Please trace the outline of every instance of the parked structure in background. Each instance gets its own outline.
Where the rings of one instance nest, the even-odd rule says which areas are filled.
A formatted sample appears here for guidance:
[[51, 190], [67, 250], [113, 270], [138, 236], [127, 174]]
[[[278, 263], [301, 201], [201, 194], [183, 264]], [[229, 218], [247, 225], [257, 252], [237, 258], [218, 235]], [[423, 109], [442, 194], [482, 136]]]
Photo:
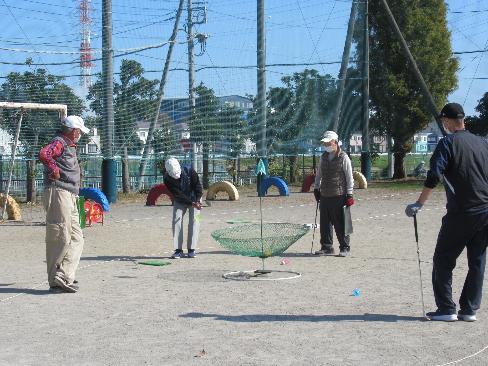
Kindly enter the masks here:
[[[139, 139], [145, 144], [147, 139], [150, 123], [149, 121], [138, 121], [136, 122], [137, 128], [137, 132], [136, 132]], [[162, 126], [159, 123], [154, 126], [156, 130]]]
[[[172, 127], [180, 142], [185, 153], [191, 151], [191, 138], [188, 124], [189, 120], [189, 100], [186, 96], [181, 98], [165, 98], [161, 104], [160, 116], [169, 120]], [[242, 118], [247, 120], [249, 112], [253, 110], [253, 103], [251, 99], [237, 95], [217, 97], [222, 106], [233, 107], [242, 111]], [[138, 121], [137, 124], [138, 129], [136, 133], [140, 140], [145, 144], [147, 137], [150, 123], [147, 121]], [[244, 148], [242, 154], [250, 154], [256, 151], [255, 143], [246, 139]], [[161, 124], [156, 124], [155, 129], [161, 128]]]
[[[362, 150], [362, 133], [358, 132], [351, 135], [349, 142], [350, 153], [355, 154], [361, 154]], [[373, 139], [371, 147], [373, 148], [373, 151], [380, 153], [385, 153], [388, 151], [387, 140], [385, 136], [373, 136]]]
[[88, 142], [79, 147], [80, 150], [80, 154], [84, 154], [93, 156], [97, 155], [101, 155], [101, 147], [100, 136], [98, 133], [98, 129], [93, 127], [90, 131], [88, 138]]
[[13, 138], [8, 132], [2, 129], [0, 129], [0, 155], [10, 155], [12, 152], [12, 148], [14, 143]]
[[[179, 98], [166, 98], [162, 101], [160, 113], [168, 116], [173, 125], [177, 125], [181, 123], [188, 123], [189, 111], [189, 102], [187, 97], [183, 97]], [[223, 96], [217, 97], [222, 106], [235, 107], [243, 112], [243, 118], [247, 118], [248, 113], [253, 109], [253, 103], [251, 99], [237, 95], [230, 95], [228, 96]]]
[[427, 138], [429, 134], [427, 133], [419, 133], [414, 135], [414, 145], [411, 151], [411, 152], [416, 153], [427, 153], [428, 149]]
[[222, 105], [226, 105], [230, 107], [234, 107], [242, 111], [245, 117], [247, 117], [248, 113], [253, 109], [253, 103], [251, 99], [237, 95], [231, 95], [227, 96], [223, 96], [219, 97], [218, 98]]
[[[436, 122], [433, 121], [423, 130], [414, 135], [411, 153], [428, 153], [433, 152], [438, 142], [443, 136]], [[362, 150], [362, 136], [360, 132], [352, 134], [349, 143], [350, 153], [355, 154], [360, 154]], [[373, 136], [373, 143], [374, 151], [380, 153], [388, 153], [388, 145], [386, 136]]]

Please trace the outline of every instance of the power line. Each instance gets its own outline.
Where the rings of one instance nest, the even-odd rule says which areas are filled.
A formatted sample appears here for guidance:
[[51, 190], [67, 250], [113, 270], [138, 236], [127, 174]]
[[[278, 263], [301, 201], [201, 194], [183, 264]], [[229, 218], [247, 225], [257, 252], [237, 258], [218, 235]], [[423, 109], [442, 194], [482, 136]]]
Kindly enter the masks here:
[[[210, 69], [248, 69], [252, 70], [257, 68], [257, 65], [204, 65], [194, 70], [197, 72]], [[306, 66], [329, 65], [337, 64], [341, 64], [341, 61], [332, 61], [330, 62], [301, 63], [275, 63], [267, 64], [266, 67], [283, 67]], [[55, 75], [64, 78], [73, 77], [79, 77], [79, 74], [72, 74], [70, 75]], [[173, 68], [169, 71], [181, 71], [188, 72], [188, 68]], [[161, 73], [161, 70], [145, 70], [144, 73]], [[5, 79], [9, 76], [0, 76], [0, 79]], [[116, 74], [120, 74], [120, 72], [114, 72], [114, 76]], [[348, 78], [351, 79], [362, 79], [360, 78]], [[351, 63], [355, 60], [350, 60]]]
[[462, 51], [454, 52], [452, 53], [456, 55], [467, 54], [480, 53], [484, 53], [488, 52], [488, 48], [486, 48], [484, 49], [468, 51]]
[[[157, 45], [145, 46], [141, 48], [132, 49], [120, 54], [112, 56], [115, 58], [116, 57], [120, 57], [140, 52], [146, 50], [160, 48], [166, 45], [171, 42], [168, 41]], [[65, 65], [78, 64], [79, 60], [75, 61], [64, 62], [52, 63], [47, 63], [39, 64], [31, 63], [30, 65], [36, 66], [47, 65], [54, 65], [56, 66], [61, 65]], [[0, 64], [15, 65], [25, 65], [25, 62], [22, 63], [18, 62], [17, 63], [13, 62], [8, 62], [0, 61]], [[92, 60], [93, 62], [102, 60], [102, 58], [97, 58]], [[182, 44], [187, 42], [175, 42]]]
[[481, 13], [488, 12], [488, 9], [484, 9], [486, 10], [474, 10], [458, 11], [454, 11], [448, 12], [452, 14], [457, 14], [474, 13]]
[[[21, 31], [24, 35], [24, 36], [31, 45], [33, 48], [34, 46], [32, 42], [20, 24], [10, 8], [10, 7], [6, 2], [6, 0], [3, 0], [3, 2], [7, 8], [10, 14]], [[47, 68], [45, 63], [42, 63], [41, 66], [45, 66], [47, 70]], [[40, 61], [43, 62], [42, 58], [39, 56], [38, 56]]]

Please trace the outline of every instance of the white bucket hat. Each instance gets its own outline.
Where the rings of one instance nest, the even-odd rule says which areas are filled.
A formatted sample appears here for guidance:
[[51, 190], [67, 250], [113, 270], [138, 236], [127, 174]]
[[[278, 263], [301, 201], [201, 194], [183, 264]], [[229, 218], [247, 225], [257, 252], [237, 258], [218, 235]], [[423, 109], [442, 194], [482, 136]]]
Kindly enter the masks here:
[[332, 131], [326, 131], [323, 136], [323, 137], [320, 141], [325, 143], [329, 142], [333, 140], [338, 141], [338, 136], [336, 132]]
[[165, 166], [166, 170], [171, 177], [175, 179], [179, 179], [181, 175], [181, 168], [180, 164], [176, 158], [171, 158], [167, 160], [166, 159]]
[[84, 133], [89, 133], [90, 130], [84, 124], [84, 122], [82, 118], [78, 116], [72, 115], [67, 117], [62, 121], [63, 125], [70, 128], [75, 128], [79, 129]]

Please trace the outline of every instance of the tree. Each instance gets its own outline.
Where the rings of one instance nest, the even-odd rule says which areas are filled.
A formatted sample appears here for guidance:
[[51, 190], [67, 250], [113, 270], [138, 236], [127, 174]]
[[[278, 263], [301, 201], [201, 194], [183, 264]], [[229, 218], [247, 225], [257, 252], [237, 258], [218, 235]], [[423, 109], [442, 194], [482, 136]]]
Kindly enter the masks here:
[[282, 77], [283, 87], [270, 88], [267, 96], [268, 104], [267, 134], [268, 152], [280, 152], [288, 155], [289, 167], [289, 180], [292, 184], [296, 181], [297, 163], [298, 154], [306, 152], [307, 148], [318, 146], [320, 138], [325, 130], [330, 126], [330, 111], [334, 106], [336, 90], [335, 82], [330, 75], [321, 75], [315, 70], [306, 69], [300, 73], [295, 73], [291, 76]]
[[[50, 104], [67, 104], [68, 115], [72, 114], [81, 115], [84, 109], [83, 102], [73, 91], [70, 87], [63, 83], [64, 78], [50, 74], [44, 69], [38, 69], [34, 71], [27, 71], [23, 73], [13, 72], [8, 74], [6, 80], [1, 87], [0, 100], [15, 102], [26, 102]], [[36, 202], [35, 180], [37, 173], [36, 167], [37, 157], [40, 147], [46, 144], [52, 139], [55, 132], [60, 126], [59, 114], [55, 112], [41, 111], [27, 111], [24, 115], [19, 137], [23, 149], [27, 157], [27, 201]], [[15, 134], [19, 118], [15, 111], [4, 109], [3, 118], [9, 132]]]
[[248, 137], [247, 129], [248, 123], [246, 116], [244, 116], [241, 110], [232, 106], [233, 107], [225, 105], [218, 111], [218, 120], [223, 129], [223, 133], [220, 139], [220, 142], [225, 149], [225, 153], [231, 157], [232, 161], [233, 183], [237, 184], [238, 173], [240, 169], [240, 155], [245, 144], [245, 141]]
[[[120, 71], [120, 82], [114, 81], [114, 148], [115, 154], [122, 151], [123, 155], [122, 164], [122, 182], [123, 192], [126, 193], [130, 191], [129, 172], [129, 163], [128, 158], [129, 152], [135, 153], [139, 153], [143, 144], [137, 136], [137, 121], [143, 121], [153, 117], [155, 108], [157, 107], [157, 80], [148, 80], [143, 76], [144, 70], [141, 64], [133, 60], [122, 60]], [[98, 78], [89, 90], [88, 98], [91, 102], [90, 107], [100, 118], [103, 114], [103, 82], [100, 74]]]
[[182, 148], [179, 140], [176, 133], [173, 128], [171, 120], [165, 115], [159, 115], [159, 128], [154, 131], [152, 146], [157, 160], [157, 164], [162, 171], [164, 166], [164, 161], [171, 155], [175, 155], [179, 153]]
[[478, 101], [478, 105], [475, 109], [479, 114], [479, 116], [468, 116], [465, 121], [466, 123], [466, 129], [473, 133], [478, 135], [485, 136], [488, 134], [488, 92], [483, 95], [483, 97]]
[[209, 155], [210, 149], [219, 139], [222, 134], [223, 130], [222, 126], [219, 122], [218, 113], [219, 113], [220, 103], [213, 91], [202, 83], [195, 88], [196, 97], [194, 114], [190, 124], [190, 137], [193, 143], [201, 144], [202, 148], [203, 162], [203, 167], [202, 184], [204, 188], [209, 188]]
[[[405, 172], [403, 164], [405, 155], [411, 150], [413, 137], [416, 132], [425, 128], [432, 119], [422, 94], [419, 84], [412, 71], [412, 66], [408, 62], [402, 51], [401, 46], [389, 23], [381, 1], [370, 1], [370, 72], [371, 124], [376, 130], [392, 136], [394, 140], [393, 150], [395, 157], [394, 178], [405, 178]], [[390, 0], [389, 5], [405, 38], [431, 93], [439, 106], [444, 104], [448, 95], [455, 89], [457, 82], [456, 73], [459, 63], [452, 55], [449, 31], [447, 27], [446, 6], [444, 0]]]

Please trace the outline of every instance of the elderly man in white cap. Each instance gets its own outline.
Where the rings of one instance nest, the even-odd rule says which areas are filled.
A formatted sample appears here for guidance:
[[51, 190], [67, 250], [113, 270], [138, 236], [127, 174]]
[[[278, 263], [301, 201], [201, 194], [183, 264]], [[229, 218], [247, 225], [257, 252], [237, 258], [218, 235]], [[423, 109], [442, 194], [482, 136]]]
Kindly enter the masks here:
[[177, 159], [171, 158], [165, 162], [165, 167], [166, 171], [163, 177], [166, 186], [173, 196], [174, 203], [173, 208], [173, 218], [172, 222], [174, 249], [175, 250], [172, 256], [173, 259], [180, 259], [183, 255], [183, 220], [187, 211], [189, 211], [188, 230], [187, 240], [188, 258], [195, 258], [199, 232], [199, 215], [201, 208], [202, 187], [197, 172], [193, 169], [189, 167], [181, 167]]
[[323, 143], [325, 151], [321, 156], [319, 164], [317, 168], [314, 189], [315, 198], [320, 206], [320, 217], [321, 249], [314, 254], [319, 255], [334, 255], [332, 227], [334, 227], [339, 244], [340, 251], [339, 256], [344, 258], [348, 255], [350, 248], [350, 239], [348, 233], [345, 233], [344, 211], [343, 206], [350, 206], [354, 204], [353, 195], [353, 178], [351, 162], [346, 153], [342, 151], [339, 145], [338, 136], [334, 131], [326, 131], [321, 141]]
[[77, 203], [81, 180], [81, 173], [76, 151], [77, 145], [82, 133], [88, 133], [89, 129], [85, 127], [83, 119], [77, 116], [68, 116], [62, 120], [61, 130], [51, 142], [40, 150], [39, 157], [45, 167], [44, 174], [44, 189], [43, 202], [46, 213], [46, 260], [49, 286], [51, 292], [64, 292], [73, 293], [78, 290], [77, 282], [75, 276], [83, 248], [84, 242], [82, 233], [79, 223], [79, 215]]

